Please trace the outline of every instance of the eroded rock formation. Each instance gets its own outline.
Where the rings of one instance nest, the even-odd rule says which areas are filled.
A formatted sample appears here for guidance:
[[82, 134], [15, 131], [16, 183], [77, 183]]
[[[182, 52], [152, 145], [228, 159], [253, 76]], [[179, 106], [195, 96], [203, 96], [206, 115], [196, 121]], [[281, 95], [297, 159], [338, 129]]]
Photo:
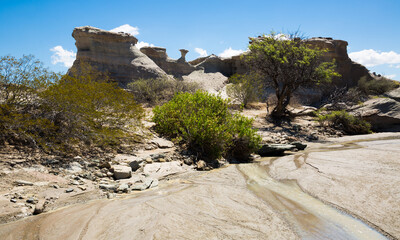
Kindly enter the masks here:
[[135, 46], [138, 40], [129, 34], [125, 33], [115, 33], [88, 26], [75, 28], [72, 34], [76, 41], [77, 52], [77, 56], [71, 70], [79, 70], [80, 62], [83, 61], [88, 63], [99, 71], [108, 73], [110, 77], [117, 81], [121, 86], [125, 86], [134, 79], [143, 78], [158, 78], [168, 75], [147, 56], [141, 52]]
[[320, 37], [307, 40], [311, 45], [321, 49], [327, 49], [328, 51], [324, 54], [323, 59], [325, 61], [330, 61], [335, 60], [337, 67], [337, 72], [341, 74], [341, 78], [335, 79], [333, 83], [339, 87], [349, 87], [356, 86], [359, 79], [365, 76], [367, 80], [372, 79], [368, 69], [362, 65], [352, 61], [348, 56], [347, 52], [347, 48], [348, 42], [341, 40], [335, 40], [331, 38], [323, 38]]
[[143, 47], [139, 50], [146, 55], [151, 59], [162, 69], [168, 74], [172, 75], [175, 77], [179, 78], [185, 75], [188, 75], [199, 68], [197, 68], [187, 62], [186, 61], [185, 56], [189, 50], [180, 49], [181, 54], [181, 58], [176, 60], [169, 58], [166, 52], [166, 48], [156, 47]]

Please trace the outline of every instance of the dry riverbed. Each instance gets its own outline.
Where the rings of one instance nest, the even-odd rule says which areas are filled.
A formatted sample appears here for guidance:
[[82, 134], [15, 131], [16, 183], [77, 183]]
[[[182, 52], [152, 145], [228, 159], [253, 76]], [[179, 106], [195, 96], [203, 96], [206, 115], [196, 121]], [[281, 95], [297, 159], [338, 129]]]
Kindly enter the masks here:
[[[0, 225], [0, 239], [191, 239], [330, 239], [384, 239], [384, 235], [393, 239], [400, 238], [399, 218], [400, 214], [400, 164], [398, 156], [400, 147], [400, 133], [386, 133], [333, 139], [323, 143], [313, 144], [304, 152], [293, 153], [284, 157], [259, 159], [258, 163], [231, 165], [208, 172], [186, 171], [160, 182], [159, 186], [138, 193], [119, 195], [112, 200], [106, 199], [75, 205], [6, 224]], [[333, 206], [349, 214], [336, 210]], [[367, 225], [357, 219], [363, 220]], [[379, 234], [374, 228], [383, 234]]]

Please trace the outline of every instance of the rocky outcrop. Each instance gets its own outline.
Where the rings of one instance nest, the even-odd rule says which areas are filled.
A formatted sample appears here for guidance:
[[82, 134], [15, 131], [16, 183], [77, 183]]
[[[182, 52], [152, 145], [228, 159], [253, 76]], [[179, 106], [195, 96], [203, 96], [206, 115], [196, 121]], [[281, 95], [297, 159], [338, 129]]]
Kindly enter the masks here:
[[360, 106], [358, 106], [352, 109], [352, 113], [361, 117], [366, 120], [372, 124], [373, 129], [378, 130], [400, 130], [400, 102], [394, 99], [390, 98], [379, 98], [375, 99], [371, 99], [365, 102]]
[[227, 77], [228, 77], [236, 73], [242, 74], [247, 72], [247, 70], [246, 66], [241, 58], [241, 56], [235, 56], [228, 58], [222, 58], [213, 54], [209, 56], [196, 59], [190, 62], [190, 64], [197, 66], [195, 67], [203, 68], [205, 73], [216, 73], [218, 72], [222, 74]]
[[337, 67], [337, 72], [341, 74], [341, 78], [334, 79], [333, 85], [340, 87], [352, 87], [357, 85], [358, 81], [361, 77], [366, 77], [369, 81], [372, 77], [367, 68], [362, 65], [352, 61], [348, 56], [347, 52], [347, 48], [348, 42], [341, 40], [335, 40], [331, 38], [323, 38], [319, 37], [306, 40], [312, 46], [321, 49], [327, 49], [327, 51], [323, 56], [323, 61], [330, 61], [335, 60]]
[[190, 64], [191, 63], [186, 62], [185, 56], [189, 50], [180, 49], [181, 54], [180, 58], [176, 60], [169, 58], [166, 52], [166, 48], [156, 47], [143, 47], [139, 50], [146, 55], [151, 59], [162, 69], [168, 74], [172, 75], [178, 78], [182, 77], [183, 75], [187, 75], [198, 69]]
[[111, 78], [118, 82], [121, 86], [125, 86], [134, 79], [143, 78], [158, 78], [168, 75], [147, 56], [140, 51], [135, 46], [138, 40], [129, 34], [125, 33], [115, 33], [88, 26], [75, 28], [72, 34], [76, 41], [77, 53], [76, 59], [70, 71], [80, 71], [80, 62], [86, 62], [99, 71], [109, 74]]

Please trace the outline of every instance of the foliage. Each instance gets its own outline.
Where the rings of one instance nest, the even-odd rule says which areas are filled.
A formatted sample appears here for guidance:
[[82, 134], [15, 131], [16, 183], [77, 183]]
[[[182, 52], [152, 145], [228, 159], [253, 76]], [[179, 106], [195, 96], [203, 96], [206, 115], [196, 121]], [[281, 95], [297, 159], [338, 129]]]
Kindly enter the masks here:
[[198, 156], [207, 160], [211, 161], [223, 156], [230, 156], [228, 150], [238, 150], [236, 151], [230, 151], [233, 157], [240, 158], [248, 157], [248, 154], [257, 149], [260, 142], [260, 137], [256, 134], [256, 130], [252, 128], [252, 120], [237, 114], [233, 114], [228, 110], [229, 102], [217, 96], [202, 91], [198, 91], [193, 94], [189, 93], [179, 93], [174, 96], [172, 100], [162, 106], [158, 106], [153, 109], [154, 114], [155, 130], [160, 133], [175, 140], [175, 141], [185, 145], [190, 150], [198, 154]]
[[245, 56], [245, 60], [251, 70], [265, 77], [264, 81], [267, 86], [271, 86], [275, 91], [277, 98], [277, 104], [272, 113], [273, 117], [283, 117], [287, 112], [287, 107], [290, 101], [292, 94], [301, 86], [313, 85], [331, 81], [332, 77], [341, 76], [335, 72], [335, 62], [322, 62], [321, 57], [326, 50], [316, 48], [311, 46], [304, 40], [295, 35], [285, 37], [281, 34], [272, 33], [258, 38], [250, 38], [251, 42], [249, 46], [250, 53]]
[[46, 151], [58, 151], [67, 152], [93, 144], [104, 147], [116, 144], [121, 137], [127, 136], [125, 125], [133, 125], [138, 126], [140, 120], [143, 116], [143, 110], [134, 100], [131, 94], [117, 87], [115, 83], [110, 83], [104, 76], [93, 70], [88, 66], [82, 70], [79, 76], [72, 73], [61, 77], [44, 69], [39, 61], [34, 60], [32, 56], [25, 56], [20, 59], [8, 56], [2, 58], [0, 63], [1, 69], [0, 127], [0, 141], [40, 148]]
[[364, 94], [371, 95], [380, 95], [384, 93], [399, 87], [399, 84], [395, 81], [383, 78], [381, 79], [373, 79], [369, 80], [364, 76], [359, 79], [358, 83], [358, 87]]
[[160, 78], [156, 79], [139, 79], [133, 82], [128, 84], [128, 88], [133, 92], [136, 100], [141, 103], [146, 103], [152, 106], [161, 104], [171, 100], [175, 93], [180, 92], [195, 92], [198, 88], [198, 84], [167, 78]]
[[354, 116], [348, 113], [344, 110], [339, 111], [334, 111], [330, 113], [326, 114], [321, 114], [320, 110], [316, 114], [318, 121], [322, 124], [327, 124], [331, 127], [342, 130], [348, 134], [364, 134], [371, 133], [371, 124], [364, 120], [359, 117]]
[[263, 89], [262, 81], [260, 76], [256, 74], [243, 74], [245, 75], [234, 74], [229, 78], [229, 82], [233, 84], [227, 86], [227, 93], [229, 97], [233, 99], [238, 101], [246, 107], [247, 103], [258, 101], [262, 97]]

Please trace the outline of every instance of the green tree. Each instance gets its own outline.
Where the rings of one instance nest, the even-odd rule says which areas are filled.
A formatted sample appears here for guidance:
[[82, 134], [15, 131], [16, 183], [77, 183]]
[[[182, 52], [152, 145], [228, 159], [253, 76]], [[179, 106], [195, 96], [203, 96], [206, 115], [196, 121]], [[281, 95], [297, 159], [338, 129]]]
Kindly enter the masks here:
[[295, 34], [288, 36], [281, 34], [270, 33], [271, 34], [256, 38], [250, 38], [249, 50], [249, 54], [245, 55], [245, 60], [251, 70], [260, 74], [263, 78], [266, 85], [272, 87], [275, 91], [277, 99], [277, 104], [272, 112], [272, 116], [280, 118], [288, 114], [287, 107], [294, 92], [301, 86], [308, 86], [331, 81], [332, 77], [341, 76], [335, 72], [335, 62], [322, 62], [321, 57], [326, 50], [317, 48], [310, 46], [306, 39], [302, 39]]

